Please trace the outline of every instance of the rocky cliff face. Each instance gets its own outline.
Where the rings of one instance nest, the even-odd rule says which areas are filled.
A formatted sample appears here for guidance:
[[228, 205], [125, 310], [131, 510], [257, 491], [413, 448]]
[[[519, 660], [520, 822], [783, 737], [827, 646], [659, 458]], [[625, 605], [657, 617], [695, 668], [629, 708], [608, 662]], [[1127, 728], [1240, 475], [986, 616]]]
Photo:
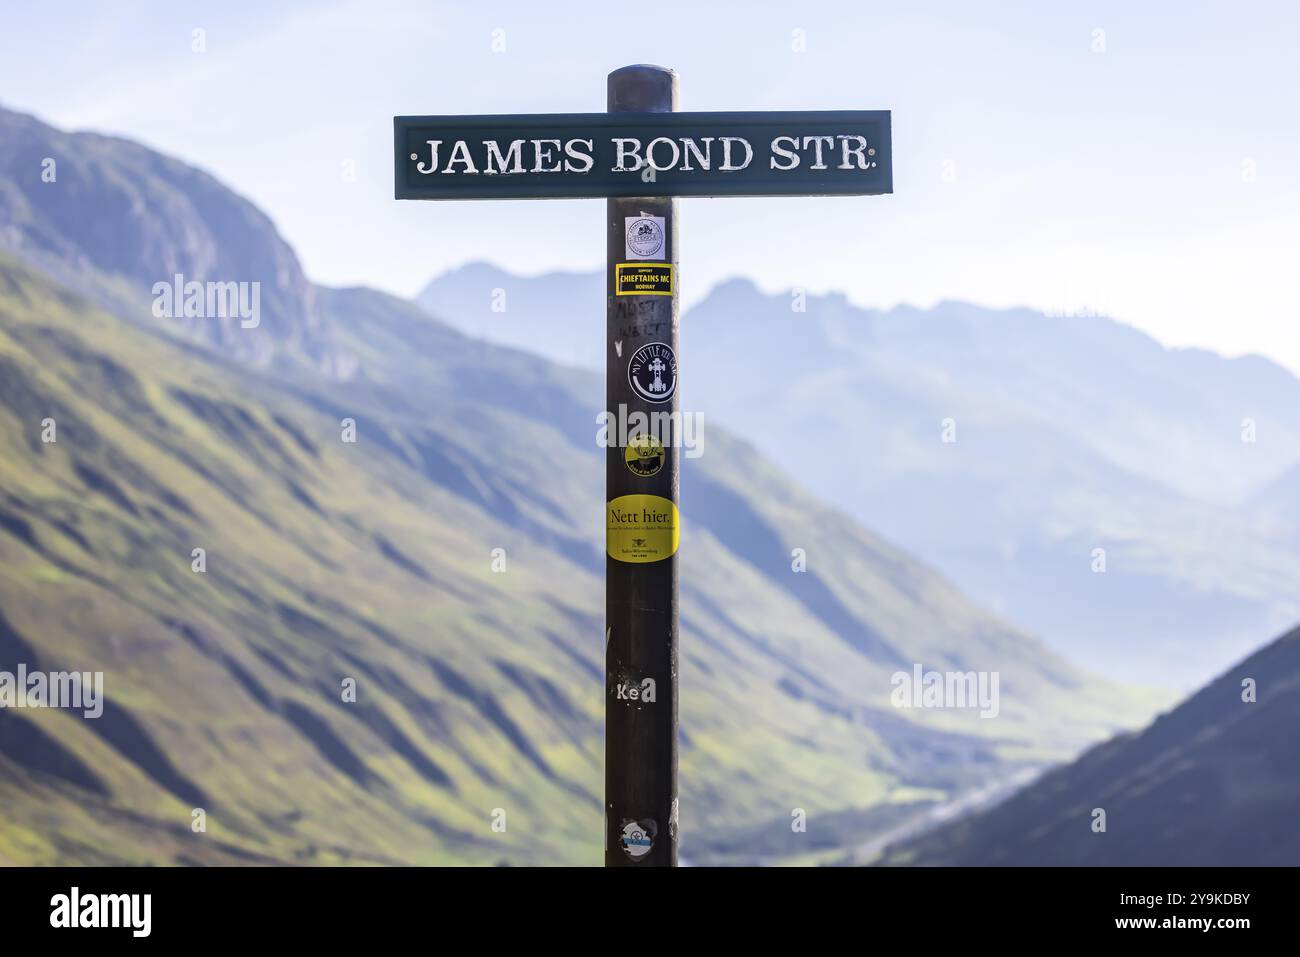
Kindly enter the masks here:
[[[305, 360], [329, 372], [345, 372], [349, 365], [324, 335], [316, 290], [304, 274], [296, 256], [264, 213], [204, 172], [124, 139], [96, 134], [60, 131], [29, 116], [0, 109], [0, 246], [67, 285], [137, 322], [156, 324], [242, 360], [265, 364], [278, 360]], [[260, 312], [256, 326], [213, 315], [158, 317], [153, 306], [155, 283], [173, 284], [179, 274], [185, 283], [257, 283]]]

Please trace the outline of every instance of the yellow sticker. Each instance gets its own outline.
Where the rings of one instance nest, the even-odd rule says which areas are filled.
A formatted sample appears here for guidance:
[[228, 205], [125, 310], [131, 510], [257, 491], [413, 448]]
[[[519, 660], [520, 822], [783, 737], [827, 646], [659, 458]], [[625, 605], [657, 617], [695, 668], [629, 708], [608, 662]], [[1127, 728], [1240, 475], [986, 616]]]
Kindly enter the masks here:
[[624, 457], [626, 466], [633, 474], [643, 477], [649, 477], [658, 473], [664, 464], [665, 454], [663, 444], [657, 437], [645, 432], [640, 432], [629, 437]]
[[669, 499], [655, 495], [633, 494], [618, 497], [607, 503], [607, 554], [616, 560], [632, 563], [646, 563], [659, 561], [670, 557], [676, 552], [679, 541], [679, 516], [677, 506]]
[[639, 263], [618, 263], [615, 267], [615, 290], [617, 296], [634, 295], [673, 295], [673, 266], [668, 263]]

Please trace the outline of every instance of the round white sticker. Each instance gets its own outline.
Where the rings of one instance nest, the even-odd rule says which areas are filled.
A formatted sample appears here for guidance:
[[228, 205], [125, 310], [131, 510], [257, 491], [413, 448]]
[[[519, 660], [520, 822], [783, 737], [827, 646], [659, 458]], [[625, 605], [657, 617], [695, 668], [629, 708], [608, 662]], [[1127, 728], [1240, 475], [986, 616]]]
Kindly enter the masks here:
[[663, 217], [647, 216], [625, 217], [626, 235], [626, 253], [629, 258], [645, 260], [659, 258], [663, 256], [665, 234]]

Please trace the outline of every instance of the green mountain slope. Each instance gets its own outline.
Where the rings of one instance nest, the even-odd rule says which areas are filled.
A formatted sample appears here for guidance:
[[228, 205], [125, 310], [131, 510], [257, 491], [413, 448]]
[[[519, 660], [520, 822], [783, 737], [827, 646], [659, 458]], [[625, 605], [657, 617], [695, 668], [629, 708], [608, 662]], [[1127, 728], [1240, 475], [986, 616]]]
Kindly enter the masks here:
[[[1300, 841], [1294, 823], [1300, 796], [1295, 770], [1300, 764], [1300, 748], [1294, 731], [1300, 723], [1300, 632], [1297, 628], [1241, 662], [1140, 733], [1122, 735], [1091, 750], [1074, 763], [1054, 771], [991, 810], [954, 823], [888, 850], [883, 859], [887, 863], [962, 865], [1293, 866], [1300, 860]], [[1097, 808], [1105, 811], [1105, 831], [1094, 830]]]
[[[0, 710], [0, 861], [49, 863], [286, 862], [598, 863], [602, 748], [601, 469], [595, 437], [600, 384], [530, 357], [464, 338], [405, 303], [367, 290], [317, 290], [322, 324], [359, 359], [348, 382], [323, 379], [307, 367], [261, 371], [97, 310], [27, 268], [4, 259], [0, 274], [0, 666], [104, 671], [107, 708], [98, 721], [56, 710]], [[732, 861], [760, 851], [766, 835], [788, 835], [792, 807], [808, 810], [810, 847], [861, 840], [864, 826], [845, 810], [923, 806], [1026, 765], [1059, 758], [1149, 713], [1150, 700], [1087, 678], [968, 602], [932, 573], [795, 489], [751, 448], [710, 429], [704, 456], [684, 468], [682, 668], [682, 824], [687, 858]], [[1001, 716], [891, 708], [889, 674], [912, 664], [1001, 672]], [[807, 550], [809, 572], [790, 571], [793, 547]], [[192, 809], [206, 810], [207, 833], [191, 832]], [[192, 549], [206, 549], [206, 572], [192, 571]], [[42, 421], [53, 418], [57, 442], [42, 442]], [[342, 441], [344, 419], [356, 421], [356, 443]], [[492, 571], [494, 548], [505, 549], [506, 572]], [[356, 680], [357, 701], [342, 701], [344, 680]]]

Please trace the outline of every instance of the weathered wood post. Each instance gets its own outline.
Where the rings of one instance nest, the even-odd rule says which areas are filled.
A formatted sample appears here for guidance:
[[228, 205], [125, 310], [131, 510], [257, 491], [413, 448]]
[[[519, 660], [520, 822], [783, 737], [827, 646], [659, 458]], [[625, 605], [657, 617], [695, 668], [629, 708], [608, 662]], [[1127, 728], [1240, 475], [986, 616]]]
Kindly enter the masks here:
[[[673, 865], [677, 864], [678, 574], [677, 566], [679, 479], [676, 414], [680, 410], [678, 380], [677, 199], [670, 197], [607, 198], [607, 295], [606, 396], [612, 423], [606, 454], [607, 541], [606, 592], [605, 865]], [[616, 70], [608, 76], [608, 112], [663, 113], [677, 109], [677, 76], [672, 70], [640, 64]], [[630, 436], [623, 426], [633, 412], [644, 412], [651, 426]], [[654, 170], [646, 165], [642, 177], [653, 176]]]

